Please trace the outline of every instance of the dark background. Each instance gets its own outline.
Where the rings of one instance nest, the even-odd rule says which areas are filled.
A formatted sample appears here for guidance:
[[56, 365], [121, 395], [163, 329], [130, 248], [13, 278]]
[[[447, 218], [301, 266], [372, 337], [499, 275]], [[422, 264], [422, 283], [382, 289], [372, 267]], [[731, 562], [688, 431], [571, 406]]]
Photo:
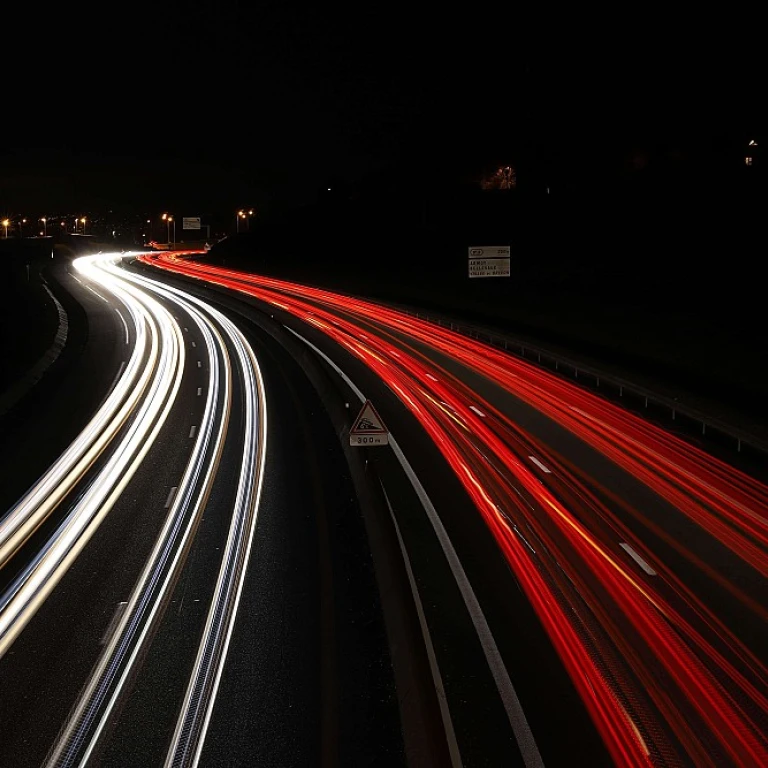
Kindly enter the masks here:
[[[325, 284], [439, 306], [584, 349], [643, 374], [653, 372], [763, 414], [768, 376], [763, 314], [766, 191], [764, 167], [766, 71], [762, 27], [749, 11], [647, 5], [598, 10], [511, 4], [485, 12], [477, 6], [424, 10], [409, 4], [290, 7], [283, 3], [162, 3], [104, 7], [85, 5], [48, 10], [10, 8], [0, 55], [0, 71], [5, 73], [0, 152], [0, 212], [19, 216], [112, 209], [143, 213], [158, 223], [161, 211], [203, 216], [215, 231], [233, 234], [237, 208], [255, 208], [250, 234], [221, 244], [229, 263]], [[465, 275], [467, 245], [508, 244], [513, 246], [513, 276], [508, 280], [469, 281]], [[480, 179], [506, 163], [517, 169], [517, 188], [509, 193], [480, 191]], [[168, 235], [159, 222], [154, 237]]]
[[411, 4], [306, 6], [278, 3], [166, 2], [108, 6], [87, 4], [49, 9], [10, 7], [5, 21], [0, 70], [4, 73], [0, 185], [0, 207], [13, 211], [110, 206], [231, 212], [234, 207], [257, 206], [262, 213], [316, 200], [317, 191], [339, 183], [353, 184], [383, 169], [400, 166], [404, 187], [429, 191], [441, 177], [464, 178], [486, 164], [515, 163], [521, 183], [535, 177], [542, 183], [600, 187], [610, 175], [629, 164], [641, 165], [657, 153], [697, 158], [696, 165], [712, 169], [764, 128], [761, 100], [766, 75], [758, 26], [748, 13], [710, 17], [698, 10], [645, 6], [603, 12], [512, 4], [501, 10], [463, 7], [423, 10]]

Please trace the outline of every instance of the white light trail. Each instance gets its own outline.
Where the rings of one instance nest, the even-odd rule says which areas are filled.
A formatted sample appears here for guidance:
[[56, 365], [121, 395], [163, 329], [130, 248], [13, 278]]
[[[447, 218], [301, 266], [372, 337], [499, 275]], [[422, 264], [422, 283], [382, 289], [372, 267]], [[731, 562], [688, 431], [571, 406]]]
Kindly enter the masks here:
[[[202, 644], [213, 651], [209, 664], [197, 664], [190, 687], [203, 681], [203, 693], [194, 697], [193, 728], [180, 743], [185, 754], [199, 755], [215, 700], [249, 558], [261, 488], [266, 442], [266, 411], [262, 381], [253, 350], [237, 328], [222, 314], [187, 293], [132, 273], [122, 273], [107, 262], [101, 268], [178, 306], [196, 322], [205, 342], [209, 362], [205, 412], [195, 435], [194, 447], [185, 474], [166, 505], [171, 507], [160, 535], [129, 600], [81, 696], [70, 715], [45, 763], [49, 766], [85, 765], [92, 755], [110, 715], [146, 644], [153, 635], [152, 628], [162, 616], [161, 606], [178, 575], [205, 508], [218, 467], [229, 422], [232, 396], [231, 385], [232, 374], [227, 343], [234, 348], [244, 380], [246, 430], [242, 465], [229, 538]], [[190, 718], [189, 697], [185, 697], [179, 719]]]
[[0, 657], [5, 653], [72, 564], [103, 520], [141, 463], [167, 417], [181, 382], [185, 357], [180, 329], [171, 315], [158, 302], [119, 278], [101, 273], [93, 263], [105, 257], [85, 257], [74, 262], [82, 274], [117, 296], [125, 303], [136, 326], [137, 346], [124, 374], [98, 413], [72, 445], [3, 520], [0, 529], [0, 564], [8, 560], [83, 476], [110, 443], [115, 440], [106, 462], [51, 537], [0, 598]]

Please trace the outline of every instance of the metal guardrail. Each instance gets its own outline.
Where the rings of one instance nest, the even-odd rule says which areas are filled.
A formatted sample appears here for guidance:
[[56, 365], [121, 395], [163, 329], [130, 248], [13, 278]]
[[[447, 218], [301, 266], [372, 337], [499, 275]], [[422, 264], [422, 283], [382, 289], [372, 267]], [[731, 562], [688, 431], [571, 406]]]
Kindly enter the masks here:
[[682, 426], [684, 421], [700, 430], [700, 437], [711, 440], [720, 437], [720, 442], [739, 453], [749, 449], [764, 458], [768, 456], [768, 443], [758, 437], [688, 405], [627, 380], [547, 349], [493, 330], [432, 313], [386, 302], [390, 306], [418, 319], [423, 319], [483, 342], [533, 363], [578, 381], [581, 385], [595, 390], [606, 396], [622, 399], [636, 399], [645, 410], [654, 407], [664, 416]]

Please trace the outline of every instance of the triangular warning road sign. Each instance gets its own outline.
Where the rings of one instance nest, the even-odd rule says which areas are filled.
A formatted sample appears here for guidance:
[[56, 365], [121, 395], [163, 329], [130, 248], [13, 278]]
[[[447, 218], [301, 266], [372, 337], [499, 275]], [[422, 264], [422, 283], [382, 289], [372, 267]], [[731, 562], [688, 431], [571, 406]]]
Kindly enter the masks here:
[[358, 415], [350, 432], [351, 435], [378, 434], [388, 434], [388, 430], [373, 406], [371, 402], [367, 400]]
[[389, 445], [389, 432], [371, 402], [367, 400], [355, 420], [349, 434], [350, 446], [367, 447]]

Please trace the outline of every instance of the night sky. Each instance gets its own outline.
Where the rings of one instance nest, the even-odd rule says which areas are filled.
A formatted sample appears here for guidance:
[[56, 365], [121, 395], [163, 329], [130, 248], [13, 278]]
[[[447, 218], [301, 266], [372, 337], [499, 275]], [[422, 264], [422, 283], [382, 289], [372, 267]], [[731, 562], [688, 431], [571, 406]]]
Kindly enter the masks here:
[[397, 162], [413, 169], [414, 183], [428, 183], [435, 169], [445, 173], [486, 162], [522, 162], [546, 154], [583, 172], [589, 157], [657, 143], [714, 145], [763, 131], [761, 104], [766, 73], [754, 24], [740, 17], [731, 27], [724, 19], [641, 9], [611, 18], [572, 11], [572, 17], [511, 5], [505, 15], [444, 7], [428, 13], [411, 4], [356, 5], [320, 4], [297, 10], [284, 3], [164, 3], [67, 7], [44, 16], [33, 6], [6, 19], [0, 62], [5, 77], [0, 154], [0, 207], [9, 211], [124, 205], [143, 209], [166, 208], [228, 209], [238, 205], [293, 204], [313, 200], [318, 189], [337, 180], [354, 181]]

